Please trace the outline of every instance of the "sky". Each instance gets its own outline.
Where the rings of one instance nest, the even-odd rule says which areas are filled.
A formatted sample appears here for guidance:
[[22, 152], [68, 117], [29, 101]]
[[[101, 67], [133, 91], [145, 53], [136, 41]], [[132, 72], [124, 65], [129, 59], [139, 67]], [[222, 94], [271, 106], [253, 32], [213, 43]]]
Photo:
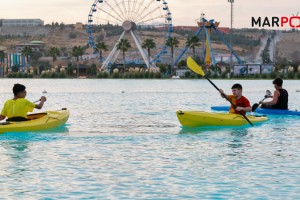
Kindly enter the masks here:
[[[94, 0], [50, 0], [46, 1], [34, 0], [1, 0], [0, 9], [0, 19], [25, 18], [39, 18], [45, 21], [45, 24], [53, 22], [63, 22], [66, 24], [79, 22], [86, 23], [89, 11]], [[172, 13], [173, 21], [173, 25], [196, 25], [195, 20], [200, 17], [201, 12], [205, 13], [207, 19], [214, 19], [221, 22], [220, 27], [230, 27], [230, 3], [226, 0], [166, 0]], [[251, 28], [251, 17], [270, 17], [293, 16], [300, 12], [299, 0], [235, 0], [234, 5], [234, 11], [233, 28]]]

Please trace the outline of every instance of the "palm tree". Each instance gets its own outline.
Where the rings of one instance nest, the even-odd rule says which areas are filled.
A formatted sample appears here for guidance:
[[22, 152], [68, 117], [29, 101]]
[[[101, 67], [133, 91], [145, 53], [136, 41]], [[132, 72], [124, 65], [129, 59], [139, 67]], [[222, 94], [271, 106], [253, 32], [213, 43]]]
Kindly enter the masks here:
[[96, 45], [96, 51], [99, 52], [100, 56], [100, 57], [101, 62], [103, 58], [102, 55], [102, 50], [105, 51], [109, 50], [108, 49], [108, 46], [104, 43], [106, 42], [98, 42]]
[[76, 57], [77, 65], [77, 77], [79, 77], [79, 62], [78, 64], [79, 60], [79, 57], [83, 55], [85, 51], [85, 48], [81, 46], [74, 46], [72, 49], [72, 56]]
[[4, 77], [4, 64], [5, 54], [4, 50], [0, 50], [0, 62], [2, 65], [2, 77]]
[[147, 39], [143, 42], [142, 47], [142, 48], [147, 49], [148, 53], [148, 58], [150, 62], [150, 56], [151, 58], [150, 52], [151, 54], [151, 49], [156, 48], [156, 45], [153, 39]]
[[54, 64], [55, 60], [56, 62], [57, 56], [61, 55], [60, 54], [60, 52], [59, 48], [55, 47], [50, 47], [49, 51], [48, 49], [48, 54], [52, 57], [52, 61], [53, 63], [51, 64]]
[[25, 56], [26, 56], [27, 62], [29, 57], [30, 56], [32, 55], [32, 48], [27, 46], [26, 46], [22, 49], [21, 54]]
[[79, 61], [79, 57], [83, 55], [85, 51], [85, 48], [81, 46], [74, 46], [72, 49], [72, 56], [76, 57], [76, 60]]
[[122, 39], [118, 42], [117, 47], [117, 49], [122, 51], [123, 55], [124, 64], [123, 62], [124, 69], [125, 71], [125, 52], [129, 50], [130, 47], [131, 49], [131, 46], [128, 40], [126, 39]]
[[21, 54], [21, 55], [26, 56], [27, 62], [30, 61], [28, 60], [29, 56], [31, 56], [33, 52], [32, 53], [32, 48], [27, 46], [26, 46], [22, 49]]
[[178, 47], [179, 41], [176, 37], [172, 37], [168, 38], [168, 39], [166, 43], [166, 45], [170, 47], [171, 48], [172, 62], [174, 62], [174, 48]]
[[190, 36], [192, 37], [188, 37], [186, 44], [186, 46], [192, 48], [193, 52], [193, 56], [195, 59], [195, 48], [201, 45], [200, 43], [200, 39], [196, 36]]

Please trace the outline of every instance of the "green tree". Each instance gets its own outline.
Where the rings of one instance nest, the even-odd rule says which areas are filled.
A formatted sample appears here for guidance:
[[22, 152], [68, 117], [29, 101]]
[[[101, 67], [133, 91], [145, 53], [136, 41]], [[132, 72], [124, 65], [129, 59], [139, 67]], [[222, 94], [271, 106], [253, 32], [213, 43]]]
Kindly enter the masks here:
[[0, 59], [1, 63], [3, 60], [4, 62], [5, 54], [4, 50], [0, 50]]
[[105, 35], [102, 34], [98, 35], [96, 41], [98, 42], [102, 42], [104, 40], [104, 36]]
[[42, 58], [42, 53], [38, 51], [34, 51], [33, 53], [32, 51], [31, 59], [34, 61], [38, 61], [41, 56]]
[[69, 63], [67, 67], [67, 74], [71, 76], [73, 75], [73, 67], [72, 63]]
[[71, 39], [75, 39], [77, 36], [77, 34], [73, 32], [70, 32], [69, 35], [70, 40]]
[[268, 38], [267, 43], [264, 49], [261, 54], [261, 56], [263, 63], [269, 63], [271, 62], [270, 57], [269, 48], [271, 40], [272, 39]]
[[18, 72], [20, 67], [18, 66], [20, 65], [14, 65], [11, 67], [11, 71], [14, 72]]
[[76, 58], [76, 61], [79, 61], [79, 57], [83, 55], [85, 51], [85, 48], [81, 46], [74, 46], [72, 49], [72, 56]]
[[201, 45], [200, 40], [197, 36], [190, 36], [192, 37], [188, 37], [186, 44], [187, 47], [192, 48], [193, 52], [193, 56], [195, 59], [195, 48]]
[[160, 65], [159, 68], [161, 73], [164, 74], [167, 72], [167, 67], [164, 65]]
[[60, 52], [59, 48], [55, 47], [50, 47], [49, 51], [48, 49], [48, 53], [52, 58], [52, 65], [56, 60], [58, 55], [59, 57], [60, 53]]
[[4, 66], [5, 52], [2, 50], [0, 50], [0, 62], [2, 65], [2, 77], [4, 77]]
[[100, 57], [101, 62], [103, 58], [102, 54], [102, 51], [107, 51], [108, 50], [108, 46], [104, 43], [106, 42], [98, 42], [96, 45], [96, 51], [99, 52], [100, 56]]
[[117, 47], [117, 49], [122, 51], [124, 63], [123, 61], [124, 70], [125, 68], [125, 52], [129, 50], [130, 47], [131, 49], [131, 45], [127, 39], [122, 39], [118, 42]]
[[187, 66], [186, 65], [186, 60], [181, 60], [178, 64], [179, 69], [181, 67]]
[[65, 28], [65, 24], [62, 22], [59, 24], [60, 30], [63, 30]]
[[153, 39], [147, 39], [143, 42], [142, 47], [142, 48], [147, 49], [148, 54], [148, 58], [150, 62], [151, 53], [151, 49], [157, 48], [156, 47], [156, 45]]
[[178, 47], [179, 43], [179, 40], [175, 37], [171, 37], [167, 39], [166, 45], [170, 47], [171, 49], [172, 63], [174, 60], [174, 48]]
[[37, 66], [36, 71], [37, 69], [37, 74], [39, 75], [42, 71], [46, 70], [51, 69], [51, 64], [49, 62], [45, 61], [36, 61], [38, 62], [33, 62], [32, 64], [33, 66]]
[[85, 51], [85, 48], [81, 46], [74, 46], [72, 49], [72, 56], [76, 58], [77, 64], [77, 75], [79, 78], [79, 62], [78, 64], [79, 60], [79, 57], [83, 55]]
[[26, 57], [27, 61], [28, 63], [29, 61], [29, 56], [31, 56], [33, 52], [31, 47], [26, 46], [22, 49], [21, 54]]
[[91, 76], [93, 76], [97, 74], [97, 68], [96, 64], [93, 63], [88, 69], [88, 70], [87, 74]]
[[85, 48], [81, 46], [74, 46], [72, 49], [72, 56], [76, 58], [76, 61], [79, 61], [79, 57], [83, 55], [85, 51]]

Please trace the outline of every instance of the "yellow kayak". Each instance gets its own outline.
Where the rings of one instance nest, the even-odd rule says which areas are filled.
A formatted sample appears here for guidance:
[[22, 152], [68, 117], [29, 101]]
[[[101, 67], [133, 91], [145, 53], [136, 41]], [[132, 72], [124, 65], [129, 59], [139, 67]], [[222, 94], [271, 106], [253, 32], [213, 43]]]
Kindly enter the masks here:
[[30, 114], [27, 117], [28, 121], [14, 122], [4, 122], [0, 123], [0, 133], [9, 132], [15, 132], [34, 131], [38, 131], [50, 129], [58, 127], [64, 124], [65, 124], [69, 117], [69, 112], [68, 110], [64, 108], [65, 109], [54, 111], [47, 111], [42, 113]]
[[[214, 126], [242, 126], [248, 124], [248, 123], [243, 116], [238, 114], [224, 113], [215, 113], [200, 111], [182, 111], [180, 110], [176, 112], [178, 118], [182, 126], [193, 127]], [[268, 119], [266, 116], [247, 116], [248, 118], [253, 124], [265, 121]]]

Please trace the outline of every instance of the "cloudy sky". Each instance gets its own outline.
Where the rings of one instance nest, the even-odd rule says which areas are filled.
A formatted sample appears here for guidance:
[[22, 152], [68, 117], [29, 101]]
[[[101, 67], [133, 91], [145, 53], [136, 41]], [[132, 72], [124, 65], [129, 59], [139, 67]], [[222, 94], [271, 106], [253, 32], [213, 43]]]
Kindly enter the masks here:
[[[89, 11], [94, 0], [50, 0], [46, 1], [34, 0], [1, 0], [0, 13], [0, 18], [39, 18], [45, 21], [45, 23], [50, 23], [53, 21], [68, 23], [82, 22], [86, 24]], [[195, 19], [200, 17], [201, 12], [205, 13], [207, 19], [214, 19], [221, 22], [220, 26], [225, 27], [230, 27], [230, 5], [227, 0], [166, 0], [168, 3], [173, 16], [173, 25], [195, 25]], [[247, 28], [251, 27], [251, 17], [263, 17], [267, 16], [270, 17], [275, 16], [279, 17], [296, 15], [300, 11], [299, 0], [235, 0], [234, 7], [234, 27], [239, 28]]]

